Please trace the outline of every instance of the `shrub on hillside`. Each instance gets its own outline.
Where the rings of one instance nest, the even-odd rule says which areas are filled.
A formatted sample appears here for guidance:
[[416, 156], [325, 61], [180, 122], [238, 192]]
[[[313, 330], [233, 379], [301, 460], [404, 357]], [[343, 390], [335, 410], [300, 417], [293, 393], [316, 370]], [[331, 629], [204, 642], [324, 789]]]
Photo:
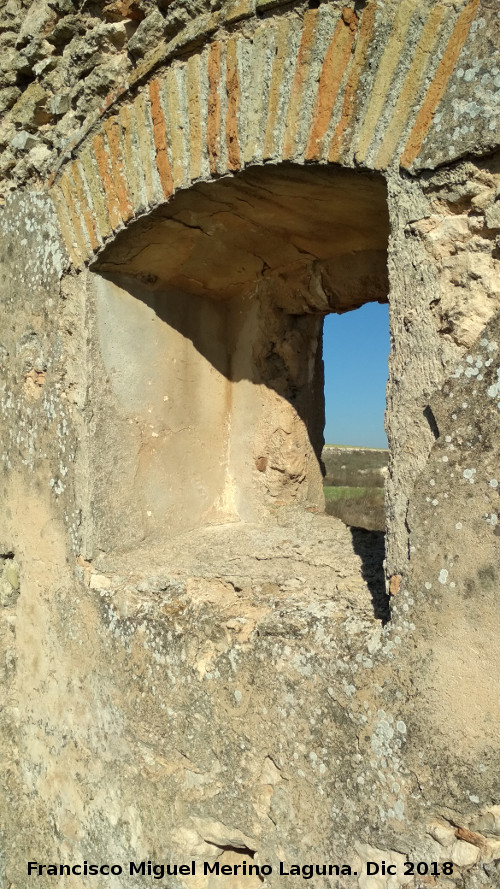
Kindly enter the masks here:
[[347, 526], [362, 528], [372, 531], [385, 531], [384, 489], [376, 487], [325, 487], [326, 509], [327, 514], [340, 518]]

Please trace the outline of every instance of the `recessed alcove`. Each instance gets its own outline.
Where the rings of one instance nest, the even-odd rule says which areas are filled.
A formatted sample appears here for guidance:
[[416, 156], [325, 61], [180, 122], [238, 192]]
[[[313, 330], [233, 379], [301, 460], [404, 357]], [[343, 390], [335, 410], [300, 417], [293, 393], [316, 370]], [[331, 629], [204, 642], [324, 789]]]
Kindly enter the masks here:
[[382, 177], [334, 168], [285, 165], [257, 168], [180, 192], [167, 204], [127, 228], [103, 251], [93, 268], [96, 294], [94, 416], [94, 515], [100, 548], [131, 544], [152, 535], [175, 535], [203, 525], [261, 521], [278, 507], [297, 506], [321, 511], [324, 506], [320, 460], [324, 426], [322, 326], [326, 313], [347, 311], [370, 301], [387, 302], [387, 244], [389, 228], [385, 184]]

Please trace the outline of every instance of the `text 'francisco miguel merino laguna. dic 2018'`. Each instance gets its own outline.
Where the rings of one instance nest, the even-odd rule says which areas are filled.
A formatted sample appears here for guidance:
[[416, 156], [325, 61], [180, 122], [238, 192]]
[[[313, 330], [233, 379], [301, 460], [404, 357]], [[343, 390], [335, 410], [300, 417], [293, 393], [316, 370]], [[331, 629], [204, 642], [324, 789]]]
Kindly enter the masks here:
[[[218, 861], [210, 862], [197, 862], [193, 861], [189, 864], [171, 864], [155, 863], [149, 860], [137, 862], [132, 861], [123, 866], [119, 864], [95, 864], [85, 861], [79, 864], [51, 864], [28, 861], [28, 875], [37, 876], [68, 876], [72, 875], [93, 876], [125, 875], [130, 876], [148, 876], [158, 880], [168, 876], [194, 876], [202, 874], [207, 876], [212, 874], [218, 876], [251, 876], [266, 877], [273, 873], [272, 865], [258, 865], [244, 860], [241, 864], [229, 865], [222, 864]], [[314, 876], [357, 875], [348, 864], [295, 864], [289, 865], [284, 862], [279, 862], [279, 870], [274, 871], [283, 876], [298, 876], [308, 880]]]

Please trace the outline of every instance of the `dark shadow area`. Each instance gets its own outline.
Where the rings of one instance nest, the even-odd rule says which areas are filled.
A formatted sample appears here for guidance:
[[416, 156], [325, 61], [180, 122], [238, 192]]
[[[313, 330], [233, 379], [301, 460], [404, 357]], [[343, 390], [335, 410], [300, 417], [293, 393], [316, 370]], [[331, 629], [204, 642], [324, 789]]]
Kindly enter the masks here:
[[439, 430], [438, 425], [433, 412], [430, 406], [425, 406], [427, 407], [423, 410], [423, 414], [429, 425], [429, 427], [435, 439], [439, 439]]
[[[322, 313], [291, 314], [271, 305], [265, 295], [258, 294], [217, 301], [200, 295], [172, 290], [168, 293], [153, 291], [126, 275], [112, 275], [105, 273], [101, 276], [149, 307], [166, 327], [177, 331], [219, 374], [232, 383], [247, 380], [255, 386], [263, 386], [275, 392], [290, 404], [304, 423], [319, 465], [324, 442], [324, 383], [322, 353]], [[245, 319], [248, 319], [248, 337], [243, 336]], [[315, 371], [311, 375], [311, 363]], [[142, 348], [148, 349], [145, 341]]]
[[[232, 859], [230, 867], [241, 867], [243, 876], [256, 876], [262, 884], [264, 881], [264, 876], [260, 873], [262, 865], [258, 865], [254, 862], [256, 851], [244, 846], [240, 846], [222, 845], [209, 840], [208, 842], [216, 848], [226, 852], [232, 853], [233, 856], [241, 856], [241, 860], [236, 862]], [[222, 858], [222, 865], [227, 864]], [[246, 859], [250, 859], [250, 863], [247, 864]], [[215, 862], [212, 867], [218, 867]], [[214, 872], [218, 873], [218, 869]]]
[[381, 531], [368, 531], [364, 529], [352, 527], [351, 532], [354, 550], [361, 559], [362, 563], [362, 575], [369, 589], [371, 595], [375, 617], [385, 625], [390, 619], [389, 597], [385, 588], [385, 579], [383, 563], [385, 555], [385, 533]]

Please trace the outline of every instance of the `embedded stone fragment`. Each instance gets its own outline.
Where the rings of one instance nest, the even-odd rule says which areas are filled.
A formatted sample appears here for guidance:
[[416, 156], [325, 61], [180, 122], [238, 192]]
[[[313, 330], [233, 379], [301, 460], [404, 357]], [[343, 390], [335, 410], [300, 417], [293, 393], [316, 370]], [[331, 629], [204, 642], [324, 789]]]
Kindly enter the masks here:
[[452, 863], [459, 867], [468, 867], [474, 864], [479, 859], [480, 853], [479, 848], [461, 840], [456, 840], [451, 849], [450, 856]]
[[396, 596], [399, 591], [402, 579], [401, 575], [397, 574], [390, 577], [389, 587], [389, 591], [391, 596]]
[[14, 559], [0, 556], [0, 608], [9, 608], [15, 604], [19, 596], [19, 569], [17, 563]]
[[106, 19], [112, 22], [127, 19], [137, 21], [144, 19], [146, 6], [141, 0], [116, 0], [105, 5], [103, 9], [103, 13]]
[[14, 149], [22, 151], [24, 150], [28, 150], [34, 147], [37, 143], [36, 137], [24, 130], [20, 130], [11, 141], [10, 145]]
[[500, 198], [492, 206], [487, 208], [485, 214], [487, 224], [490, 229], [500, 229]]
[[49, 111], [55, 116], [62, 116], [71, 108], [71, 100], [69, 94], [59, 94], [52, 97], [49, 102]]
[[165, 22], [160, 12], [157, 10], [149, 14], [140, 24], [128, 43], [127, 48], [132, 56], [137, 57], [144, 55], [149, 51], [154, 48], [159, 41], [163, 38], [165, 29]]
[[4, 89], [0, 91], [0, 115], [4, 112], [9, 110], [14, 105], [21, 94], [21, 90], [16, 86], [11, 86]]
[[56, 20], [56, 15], [54, 11], [45, 0], [38, 1], [31, 4], [27, 14], [23, 21], [17, 42], [17, 46], [23, 46], [33, 39], [46, 36], [50, 31]]
[[34, 129], [47, 123], [51, 120], [51, 114], [47, 107], [49, 95], [38, 82], [32, 82], [22, 94], [12, 109], [11, 114], [11, 120], [15, 123], [30, 129]]

